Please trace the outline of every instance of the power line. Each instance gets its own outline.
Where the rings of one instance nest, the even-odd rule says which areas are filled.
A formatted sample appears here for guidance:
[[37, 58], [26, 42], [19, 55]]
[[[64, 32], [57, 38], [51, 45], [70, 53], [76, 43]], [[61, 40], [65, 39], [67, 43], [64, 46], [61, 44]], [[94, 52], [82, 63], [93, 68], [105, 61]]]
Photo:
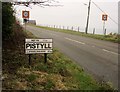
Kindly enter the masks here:
[[[99, 10], [106, 14], [95, 2], [92, 2]], [[118, 25], [118, 23], [113, 19], [109, 16], [108, 16], [114, 23]]]

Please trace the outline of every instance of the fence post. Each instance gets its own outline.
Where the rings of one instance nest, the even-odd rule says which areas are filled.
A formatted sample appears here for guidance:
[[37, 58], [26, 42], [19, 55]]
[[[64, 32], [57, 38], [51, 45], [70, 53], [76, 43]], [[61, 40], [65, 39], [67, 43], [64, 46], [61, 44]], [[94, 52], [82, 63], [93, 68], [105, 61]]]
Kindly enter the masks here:
[[47, 63], [47, 53], [44, 53], [44, 63]]
[[93, 34], [95, 34], [95, 27], [93, 30]]
[[72, 25], [72, 29], [73, 31], [73, 27]]
[[61, 26], [59, 26], [59, 29], [61, 29]]
[[64, 30], [64, 25], [63, 28]]
[[69, 26], [67, 26], [67, 30], [69, 30]]
[[31, 54], [28, 55], [29, 59], [29, 65], [31, 65]]
[[79, 26], [78, 28], [78, 33], [79, 31]]

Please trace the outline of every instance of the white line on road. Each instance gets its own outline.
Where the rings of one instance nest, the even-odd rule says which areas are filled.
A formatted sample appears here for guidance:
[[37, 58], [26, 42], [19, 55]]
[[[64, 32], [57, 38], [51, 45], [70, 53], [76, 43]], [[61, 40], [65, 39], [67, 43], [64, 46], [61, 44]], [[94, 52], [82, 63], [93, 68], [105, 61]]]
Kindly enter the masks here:
[[51, 33], [50, 32], [51, 35], [58, 36], [58, 35]]
[[118, 53], [113, 52], [105, 49], [101, 49], [106, 52], [107, 52], [118, 55]]
[[83, 44], [84, 46], [85, 43], [75, 40], [68, 38], [65, 37], [65, 39], [78, 43]]

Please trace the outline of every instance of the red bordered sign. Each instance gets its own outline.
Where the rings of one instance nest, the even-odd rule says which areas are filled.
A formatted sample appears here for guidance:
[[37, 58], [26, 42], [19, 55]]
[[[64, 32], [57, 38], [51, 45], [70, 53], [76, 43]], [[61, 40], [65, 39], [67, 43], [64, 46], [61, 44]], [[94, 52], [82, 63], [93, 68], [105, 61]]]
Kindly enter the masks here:
[[22, 18], [29, 18], [30, 15], [28, 14], [30, 14], [29, 11], [22, 11]]
[[107, 14], [103, 14], [102, 16], [102, 20], [105, 21], [107, 21], [108, 17], [108, 15]]

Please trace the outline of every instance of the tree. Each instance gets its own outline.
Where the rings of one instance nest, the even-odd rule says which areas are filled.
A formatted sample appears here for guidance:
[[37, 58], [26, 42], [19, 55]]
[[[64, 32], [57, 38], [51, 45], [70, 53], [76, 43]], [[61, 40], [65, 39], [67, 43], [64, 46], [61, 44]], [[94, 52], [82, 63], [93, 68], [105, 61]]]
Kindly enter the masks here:
[[7, 2], [3, 2], [2, 5], [2, 33], [3, 39], [9, 37], [12, 33], [13, 25], [15, 22], [15, 16], [13, 16], [13, 12], [14, 12], [12, 8], [12, 3]]

